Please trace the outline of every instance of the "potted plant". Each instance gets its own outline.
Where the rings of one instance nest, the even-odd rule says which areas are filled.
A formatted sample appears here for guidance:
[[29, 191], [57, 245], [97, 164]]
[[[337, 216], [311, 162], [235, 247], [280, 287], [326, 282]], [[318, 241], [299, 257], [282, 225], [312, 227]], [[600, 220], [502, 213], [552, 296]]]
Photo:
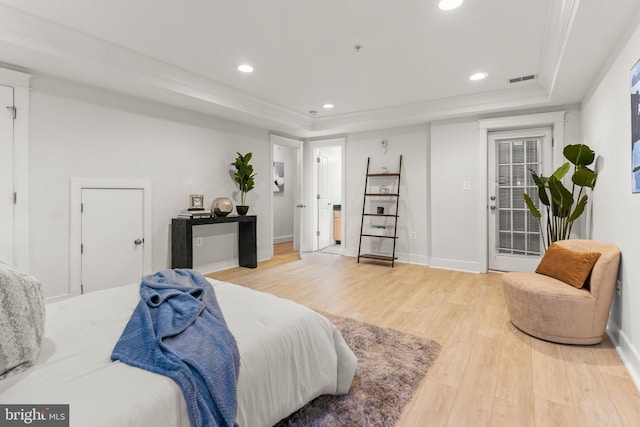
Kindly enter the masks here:
[[249, 208], [245, 203], [247, 193], [254, 188], [254, 178], [256, 174], [253, 171], [253, 167], [250, 163], [252, 156], [251, 152], [243, 155], [238, 152], [235, 161], [231, 165], [235, 167], [236, 171], [235, 170], [234, 180], [238, 185], [241, 197], [241, 204], [237, 205], [236, 209], [239, 215], [246, 215]]
[[[594, 189], [598, 173], [587, 167], [595, 161], [595, 152], [586, 145], [579, 144], [566, 146], [563, 151], [563, 155], [568, 161], [558, 168], [550, 177], [538, 176], [535, 171], [531, 170], [534, 181], [538, 188], [538, 196], [540, 201], [546, 208], [546, 225], [543, 229], [542, 215], [526, 192], [524, 196], [525, 201], [532, 215], [538, 220], [545, 250], [553, 242], [569, 238], [574, 221], [583, 213], [588, 201], [588, 195], [584, 193], [586, 188]], [[572, 186], [570, 191], [563, 185], [562, 180], [571, 169], [571, 164], [573, 164]], [[577, 197], [574, 197], [577, 189]]]

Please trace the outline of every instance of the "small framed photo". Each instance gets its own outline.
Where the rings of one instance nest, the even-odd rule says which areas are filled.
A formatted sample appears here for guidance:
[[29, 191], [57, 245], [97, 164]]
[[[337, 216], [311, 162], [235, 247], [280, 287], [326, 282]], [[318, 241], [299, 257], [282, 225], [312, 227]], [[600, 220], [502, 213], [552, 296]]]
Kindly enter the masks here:
[[189, 197], [189, 210], [200, 210], [204, 209], [204, 200], [203, 195], [199, 194], [191, 194]]

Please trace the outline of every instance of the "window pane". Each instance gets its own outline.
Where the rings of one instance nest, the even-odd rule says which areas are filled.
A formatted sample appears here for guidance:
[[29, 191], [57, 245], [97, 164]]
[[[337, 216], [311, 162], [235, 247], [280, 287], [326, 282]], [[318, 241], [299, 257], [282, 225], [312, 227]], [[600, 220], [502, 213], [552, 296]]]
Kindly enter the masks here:
[[520, 163], [524, 163], [524, 159], [525, 153], [524, 149], [525, 145], [524, 145], [523, 141], [515, 141], [513, 142], [512, 151], [512, 163], [515, 164]]
[[499, 213], [499, 230], [502, 231], [510, 231], [511, 229], [511, 211], [509, 210], [500, 210]]
[[513, 233], [513, 249], [523, 251], [527, 248], [525, 247], [526, 235], [523, 233]]
[[529, 234], [527, 235], [528, 241], [528, 251], [532, 254], [539, 254], [540, 252], [540, 239], [539, 234]]
[[510, 162], [510, 143], [508, 142], [501, 142], [499, 143], [498, 144], [498, 164], [509, 164]]
[[513, 177], [512, 178], [512, 185], [515, 186], [524, 186], [525, 184], [525, 169], [524, 165], [514, 165], [512, 168]]
[[499, 193], [498, 202], [499, 208], [507, 208], [511, 207], [511, 202], [510, 198], [511, 192], [509, 188], [501, 188], [499, 189]]
[[525, 228], [525, 212], [521, 210], [514, 210], [513, 213], [513, 230], [516, 231], [522, 231], [522, 232], [526, 231]]
[[513, 208], [521, 209], [525, 208], [525, 204], [523, 195], [524, 193], [524, 189], [522, 188], [513, 188], [512, 191], [512, 198]]
[[498, 173], [499, 171], [498, 180], [498, 185], [501, 186], [508, 186], [511, 179], [511, 167], [508, 165], [505, 166], [499, 166]]

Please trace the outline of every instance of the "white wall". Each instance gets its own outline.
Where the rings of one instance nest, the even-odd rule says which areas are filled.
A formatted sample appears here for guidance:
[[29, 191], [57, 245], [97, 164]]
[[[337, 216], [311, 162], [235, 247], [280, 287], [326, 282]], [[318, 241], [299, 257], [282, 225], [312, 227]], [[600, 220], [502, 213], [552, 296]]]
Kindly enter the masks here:
[[[477, 121], [442, 124], [431, 124], [431, 148], [429, 168], [431, 187], [430, 212], [429, 216], [432, 240], [430, 266], [469, 271], [479, 271], [480, 262], [477, 247], [482, 235], [477, 219], [479, 215], [478, 208], [483, 198], [481, 180], [486, 180], [485, 176], [480, 176], [480, 163], [479, 159], [483, 158], [478, 142], [478, 125]], [[463, 181], [469, 181], [471, 185], [470, 191], [463, 191]]]
[[[357, 256], [365, 180], [367, 157], [371, 157], [371, 170], [379, 170], [383, 165], [393, 172], [398, 169], [399, 156], [403, 154], [403, 167], [401, 180], [397, 246], [396, 253], [400, 261], [422, 264], [428, 264], [428, 238], [427, 227], [428, 163], [429, 125], [421, 125], [350, 134], [347, 138], [345, 159], [347, 167], [344, 178], [346, 182], [345, 206], [343, 206], [342, 221], [346, 221], [344, 243], [345, 254]], [[386, 154], [380, 149], [380, 142], [383, 138], [389, 142]], [[410, 231], [415, 231], [417, 239], [413, 240], [409, 239]], [[363, 247], [370, 243], [363, 240]]]
[[[266, 131], [201, 115], [119, 94], [47, 77], [37, 77], [32, 80], [30, 115], [30, 202], [30, 272], [44, 283], [46, 298], [67, 294], [69, 279], [69, 183], [71, 178], [118, 179], [144, 179], [152, 182], [152, 270], [158, 270], [170, 267], [170, 222], [178, 211], [187, 207], [188, 195], [192, 193], [204, 194], [206, 206], [217, 196], [228, 196], [238, 200], [236, 188], [230, 173], [230, 165], [237, 152], [253, 151], [257, 186], [249, 195], [250, 213], [258, 215], [258, 259], [268, 258], [271, 248], [270, 232], [271, 212], [269, 191], [272, 173], [269, 138]], [[194, 266], [206, 269], [231, 265], [237, 256], [236, 229], [235, 224], [195, 227], [194, 237], [204, 236], [204, 247], [194, 249]]]
[[601, 167], [593, 197], [592, 234], [594, 239], [615, 244], [622, 250], [620, 277], [622, 284], [621, 296], [614, 296], [609, 325], [612, 335], [636, 382], [640, 387], [640, 309], [640, 265], [637, 261], [640, 257], [640, 229], [638, 223], [640, 216], [640, 194], [631, 194], [630, 70], [640, 58], [640, 26], [637, 19], [635, 29], [604, 75], [595, 87], [590, 97], [583, 102], [582, 127], [585, 143], [594, 149], [600, 158]]
[[295, 190], [297, 185], [296, 180], [296, 149], [292, 147], [273, 144], [273, 162], [284, 162], [285, 192], [273, 192], [273, 243], [279, 243], [292, 241], [294, 232], [294, 202]]

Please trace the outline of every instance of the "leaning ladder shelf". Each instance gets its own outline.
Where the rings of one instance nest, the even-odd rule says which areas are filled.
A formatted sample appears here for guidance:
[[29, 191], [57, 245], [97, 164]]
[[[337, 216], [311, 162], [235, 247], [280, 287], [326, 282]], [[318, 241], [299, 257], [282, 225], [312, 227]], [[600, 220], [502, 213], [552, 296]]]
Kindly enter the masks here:
[[[367, 166], [363, 205], [361, 222], [360, 237], [357, 262], [359, 263], [361, 258], [371, 259], [381, 261], [390, 261], [393, 268], [397, 258], [395, 255], [397, 238], [398, 211], [400, 194], [400, 182], [402, 167], [402, 156], [400, 156], [398, 169], [398, 173], [388, 172], [373, 173], [370, 171], [371, 159], [367, 158]], [[391, 254], [379, 253], [362, 253], [362, 246], [363, 238], [368, 239], [392, 239], [392, 249]], [[393, 225], [389, 227], [382, 226], [383, 233], [389, 228], [393, 233], [379, 235], [364, 231], [365, 219], [374, 217], [389, 218], [393, 219]], [[393, 211], [387, 213], [371, 212], [372, 206], [372, 201], [376, 198], [392, 199]], [[378, 179], [391, 180], [395, 181], [391, 187], [394, 192], [373, 192], [370, 183], [370, 179]]]

